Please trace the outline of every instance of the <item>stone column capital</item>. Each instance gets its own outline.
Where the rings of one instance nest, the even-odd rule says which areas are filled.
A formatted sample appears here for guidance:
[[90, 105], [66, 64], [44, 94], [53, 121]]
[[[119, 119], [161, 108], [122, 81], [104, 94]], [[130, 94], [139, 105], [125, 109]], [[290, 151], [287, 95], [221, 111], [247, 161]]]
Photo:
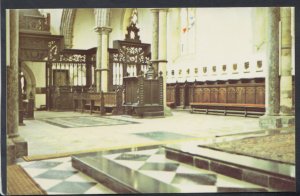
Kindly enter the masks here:
[[96, 27], [95, 26], [94, 31], [100, 34], [107, 34], [111, 32], [112, 30], [112, 28], [110, 27]]

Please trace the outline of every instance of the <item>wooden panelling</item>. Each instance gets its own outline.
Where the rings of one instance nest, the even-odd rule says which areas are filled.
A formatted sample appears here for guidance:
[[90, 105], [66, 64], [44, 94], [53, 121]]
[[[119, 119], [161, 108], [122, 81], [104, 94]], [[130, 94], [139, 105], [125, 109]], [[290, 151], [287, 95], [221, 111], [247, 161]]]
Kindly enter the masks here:
[[227, 101], [227, 89], [223, 87], [221, 87], [220, 89], [219, 87], [218, 96], [218, 102], [221, 103], [226, 103]]
[[234, 87], [228, 87], [227, 90], [227, 103], [236, 103], [236, 88]]
[[218, 88], [211, 88], [211, 91], [210, 96], [211, 94], [210, 98], [210, 102], [215, 103], [219, 102], [218, 101]]
[[[168, 85], [167, 90], [167, 101], [171, 102], [180, 103], [179, 106], [187, 106], [191, 103], [227, 103], [250, 104], [265, 104], [265, 87], [263, 77], [258, 79], [248, 79], [229, 81], [209, 81], [201, 83], [188, 83], [176, 84]], [[178, 94], [176, 97], [176, 85], [178, 85]]]
[[180, 99], [180, 103], [179, 101], [180, 105], [184, 105], [184, 86], [180, 86], [179, 89]]
[[246, 104], [255, 104], [256, 99], [255, 94], [255, 87], [246, 87]]
[[174, 102], [175, 104], [175, 86], [168, 86], [167, 89], [167, 102]]
[[256, 99], [256, 104], [264, 104], [265, 102], [265, 87], [259, 86], [260, 87], [256, 87], [256, 97], [255, 95]]
[[237, 98], [236, 103], [245, 103], [245, 87], [236, 87]]
[[206, 103], [210, 103], [210, 88], [204, 88], [203, 91], [203, 102]]
[[197, 85], [194, 89], [194, 93], [193, 98], [194, 101], [192, 102], [203, 102], [203, 88], [199, 88]]

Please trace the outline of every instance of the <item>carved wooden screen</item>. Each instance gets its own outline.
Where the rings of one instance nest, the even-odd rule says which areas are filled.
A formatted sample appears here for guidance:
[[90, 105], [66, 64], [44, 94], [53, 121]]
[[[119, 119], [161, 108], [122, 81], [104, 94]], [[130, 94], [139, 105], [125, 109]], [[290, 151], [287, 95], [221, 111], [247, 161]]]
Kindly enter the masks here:
[[[73, 101], [68, 100], [73, 98], [71, 93], [76, 92], [86, 92], [95, 82], [95, 76], [94, 72], [95, 66], [95, 55], [96, 51], [92, 49], [90, 50], [81, 50], [67, 49], [59, 51], [56, 41], [50, 41], [48, 47], [49, 45], [49, 49], [48, 60], [46, 70], [46, 77], [47, 99], [47, 104], [48, 108], [53, 109], [60, 109], [64, 106]], [[72, 108], [71, 105], [64, 109]]]
[[[139, 30], [134, 23], [131, 23], [129, 27], [127, 27], [127, 33], [124, 41], [118, 40], [113, 41], [113, 48], [109, 50], [109, 91], [116, 89], [118, 86], [123, 84], [123, 77], [127, 76], [134, 77], [140, 75], [141, 70], [145, 73], [147, 70], [147, 65], [150, 59], [150, 44], [141, 43], [138, 34]], [[133, 34], [131, 33], [134, 32], [134, 36], [128, 36]]]

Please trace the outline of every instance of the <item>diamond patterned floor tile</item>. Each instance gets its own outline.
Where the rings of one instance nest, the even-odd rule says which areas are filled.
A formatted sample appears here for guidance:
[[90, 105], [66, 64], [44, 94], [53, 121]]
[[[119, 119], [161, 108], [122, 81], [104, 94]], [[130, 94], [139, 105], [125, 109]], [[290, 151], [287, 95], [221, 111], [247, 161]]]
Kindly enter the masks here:
[[159, 149], [151, 149], [147, 150], [143, 150], [139, 151], [128, 152], [128, 154], [137, 154], [135, 153], [146, 155], [151, 155], [155, 154], [158, 150]]
[[77, 173], [79, 171], [67, 171], [53, 170], [49, 170], [35, 177], [39, 178], [52, 179], [56, 179], [63, 180]]
[[41, 174], [47, 172], [45, 171], [49, 171], [47, 169], [43, 169], [29, 168], [24, 168], [24, 169], [28, 174], [34, 178], [35, 177]]
[[57, 166], [52, 168], [52, 170], [56, 170], [71, 171], [78, 171], [76, 169], [72, 167], [71, 162], [63, 162], [63, 163]]
[[48, 159], [42, 161], [49, 162], [66, 162], [71, 161], [71, 157], [60, 157], [62, 158]]
[[102, 156], [108, 159], [112, 160], [121, 155], [123, 153], [116, 153], [118, 154], [112, 154], [104, 155]]
[[167, 171], [176, 171], [179, 165], [179, 163], [150, 163], [146, 162], [139, 170], [150, 170]]
[[134, 154], [130, 154], [124, 153], [114, 159], [119, 160], [123, 160], [138, 161], [145, 161], [151, 156], [149, 155]]
[[62, 163], [60, 162], [56, 162], [52, 161], [54, 162], [42, 161], [39, 161], [35, 162], [31, 164], [24, 166], [24, 168], [35, 168], [46, 169], [50, 169], [57, 166], [58, 165]]
[[81, 172], [79, 172], [73, 175], [68, 178], [65, 179], [65, 181], [74, 182], [96, 182], [95, 180], [90, 177], [86, 175]]
[[60, 183], [47, 190], [47, 191], [52, 192], [69, 193], [78, 194], [82, 194], [86, 192], [87, 190], [96, 185], [96, 183], [90, 182], [68, 182], [64, 181]]
[[154, 162], [161, 163], [170, 162], [168, 163], [173, 162], [168, 159], [164, 157], [166, 156], [160, 154], [156, 154], [152, 155], [148, 160], [147, 158], [147, 162]]
[[152, 171], [144, 170], [140, 170], [139, 172], [146, 175], [154, 178], [166, 183], [170, 184], [176, 174], [175, 172], [163, 171]]
[[84, 194], [114, 194], [116, 193], [111, 190], [100, 184], [98, 184], [85, 191]]
[[144, 165], [144, 161], [132, 161], [120, 160], [116, 160], [114, 161], [126, 167], [130, 168], [134, 170], [138, 170], [140, 167]]
[[41, 187], [42, 188], [46, 191], [50, 188], [62, 182], [62, 180], [48, 179], [38, 178], [34, 178], [34, 179]]

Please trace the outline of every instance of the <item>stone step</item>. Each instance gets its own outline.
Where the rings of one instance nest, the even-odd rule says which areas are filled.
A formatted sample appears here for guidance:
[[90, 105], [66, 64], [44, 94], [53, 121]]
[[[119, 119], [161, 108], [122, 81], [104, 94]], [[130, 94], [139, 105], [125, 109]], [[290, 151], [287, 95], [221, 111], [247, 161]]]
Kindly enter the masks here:
[[165, 149], [158, 146], [149, 146], [147, 147], [131, 148], [125, 149], [106, 151], [76, 155], [72, 157], [72, 166], [78, 170], [86, 174], [117, 193], [127, 194], [130, 193], [180, 193], [213, 192], [266, 192], [270, 190], [252, 183], [246, 183], [232, 178], [224, 177], [214, 172], [206, 170], [201, 170], [196, 167], [189, 166], [183, 163], [166, 158]]
[[282, 163], [273, 161], [250, 157], [250, 156], [239, 155], [201, 147], [196, 144], [186, 143], [180, 143], [178, 144], [167, 145], [163, 147], [166, 149], [166, 157], [170, 159], [185, 163], [201, 169], [206, 169], [240, 180], [256, 184], [271, 189], [287, 191], [296, 191], [295, 170], [295, 165]]

